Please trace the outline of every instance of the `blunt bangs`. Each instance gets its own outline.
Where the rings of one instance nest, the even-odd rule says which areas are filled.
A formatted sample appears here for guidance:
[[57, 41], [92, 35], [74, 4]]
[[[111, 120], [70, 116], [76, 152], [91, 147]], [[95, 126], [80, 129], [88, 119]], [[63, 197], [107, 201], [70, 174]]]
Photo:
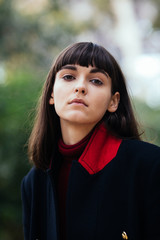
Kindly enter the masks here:
[[87, 67], [91, 65], [92, 67], [96, 67], [97, 68], [102, 69], [108, 73], [111, 78], [114, 71], [113, 62], [112, 56], [110, 54], [106, 49], [101, 46], [94, 44], [91, 42], [81, 42], [72, 45], [66, 48], [58, 57], [55, 62], [54, 67], [56, 73], [64, 66], [70, 64], [76, 64], [78, 65]]

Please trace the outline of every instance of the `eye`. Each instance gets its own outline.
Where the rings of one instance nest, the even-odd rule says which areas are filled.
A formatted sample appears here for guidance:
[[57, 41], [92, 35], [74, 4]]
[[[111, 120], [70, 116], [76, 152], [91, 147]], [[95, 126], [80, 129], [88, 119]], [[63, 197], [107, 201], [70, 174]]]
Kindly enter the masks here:
[[97, 79], [91, 79], [93, 80], [89, 80], [95, 85], [99, 85], [98, 86], [103, 84], [103, 82], [101, 80]]
[[75, 77], [71, 76], [73, 75], [67, 74], [62, 77], [64, 80], [70, 81], [75, 79]]

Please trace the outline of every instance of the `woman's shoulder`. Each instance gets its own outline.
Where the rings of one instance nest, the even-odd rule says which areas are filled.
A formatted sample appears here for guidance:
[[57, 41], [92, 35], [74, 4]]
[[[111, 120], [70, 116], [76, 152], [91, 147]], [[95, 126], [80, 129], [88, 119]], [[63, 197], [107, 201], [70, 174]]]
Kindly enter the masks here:
[[123, 140], [121, 146], [121, 154], [127, 155], [126, 156], [128, 160], [136, 164], [144, 164], [150, 166], [156, 163], [159, 164], [160, 164], [160, 147], [158, 146], [144, 141], [127, 139], [128, 140]]
[[155, 153], [160, 154], [160, 147], [154, 144], [147, 142], [139, 140], [127, 139], [122, 141], [124, 142], [123, 143], [128, 149], [136, 152], [139, 151], [138, 153], [144, 154], [145, 153]]
[[45, 176], [45, 171], [44, 171], [40, 169], [35, 168], [37, 167], [32, 167], [27, 174], [23, 177], [22, 181], [22, 185], [26, 188], [30, 187], [31, 189], [36, 183], [37, 185], [39, 181], [40, 183], [41, 179], [43, 179]]

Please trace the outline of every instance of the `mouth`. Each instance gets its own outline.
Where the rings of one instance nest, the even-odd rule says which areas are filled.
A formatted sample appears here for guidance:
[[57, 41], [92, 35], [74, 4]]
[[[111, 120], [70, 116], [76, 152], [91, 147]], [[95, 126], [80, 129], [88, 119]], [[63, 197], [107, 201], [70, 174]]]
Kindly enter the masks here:
[[81, 99], [74, 99], [70, 102], [68, 103], [70, 104], [74, 104], [83, 105], [87, 107], [89, 106]]

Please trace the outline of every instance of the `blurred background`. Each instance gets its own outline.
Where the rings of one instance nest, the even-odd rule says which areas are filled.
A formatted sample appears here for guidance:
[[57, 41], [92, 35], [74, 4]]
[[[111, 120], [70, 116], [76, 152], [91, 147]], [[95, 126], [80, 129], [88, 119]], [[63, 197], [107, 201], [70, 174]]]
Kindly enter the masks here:
[[20, 185], [22, 177], [26, 174], [30, 167], [27, 158], [27, 150], [26, 143], [31, 130], [37, 100], [40, 95], [42, 86], [44, 82], [53, 60], [62, 49], [68, 45], [77, 41], [92, 41], [102, 45], [110, 51], [120, 64], [125, 74], [127, 80], [128, 88], [132, 97], [133, 103], [137, 118], [141, 122], [142, 128], [145, 132], [144, 139], [160, 146], [160, 0], [6, 0], [0, 0], [0, 240], [22, 240], [21, 206]]

